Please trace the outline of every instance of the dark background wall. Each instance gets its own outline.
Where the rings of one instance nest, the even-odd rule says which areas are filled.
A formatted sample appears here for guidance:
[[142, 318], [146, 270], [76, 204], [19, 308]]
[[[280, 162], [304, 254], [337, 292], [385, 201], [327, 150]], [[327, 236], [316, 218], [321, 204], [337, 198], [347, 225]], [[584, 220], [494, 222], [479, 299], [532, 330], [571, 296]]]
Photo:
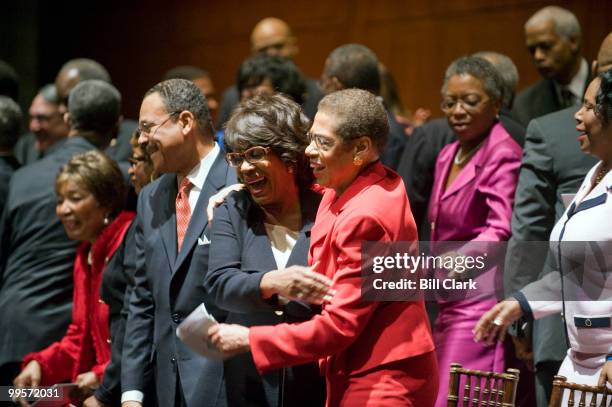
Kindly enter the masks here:
[[404, 103], [410, 108], [428, 107], [438, 116], [439, 90], [445, 67], [456, 57], [480, 50], [495, 50], [511, 56], [520, 71], [520, 88], [536, 81], [537, 76], [524, 45], [523, 24], [532, 13], [543, 6], [555, 4], [568, 8], [576, 14], [582, 24], [584, 54], [590, 62], [595, 56], [601, 41], [612, 28], [612, 1], [598, 0], [532, 1], [524, 0], [340, 0], [329, 1], [303, 0], [280, 1], [268, 0], [185, 0], [178, 2], [155, 0], [147, 1], [131, 0], [86, 1], [74, 2], [22, 0], [0, 4], [0, 58], [14, 65], [22, 75], [22, 105], [27, 107], [37, 87], [51, 81], [64, 61], [76, 57], [91, 57], [105, 65], [124, 97], [124, 113], [136, 118], [142, 94], [159, 79], [168, 68], [181, 64], [193, 64], [209, 69], [219, 92], [233, 83], [237, 66], [249, 53], [249, 34], [255, 23], [265, 16], [277, 16], [287, 21], [293, 28], [299, 40], [300, 53], [295, 61], [308, 77], [318, 78], [327, 54], [338, 45], [349, 42], [360, 42], [372, 48], [395, 76]]

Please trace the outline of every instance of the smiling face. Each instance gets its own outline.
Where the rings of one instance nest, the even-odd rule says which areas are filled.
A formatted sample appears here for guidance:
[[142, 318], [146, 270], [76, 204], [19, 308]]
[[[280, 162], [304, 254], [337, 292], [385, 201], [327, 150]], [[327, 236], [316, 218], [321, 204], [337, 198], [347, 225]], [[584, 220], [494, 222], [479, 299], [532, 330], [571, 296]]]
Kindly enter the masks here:
[[612, 146], [612, 126], [604, 127], [600, 118], [595, 114], [596, 96], [600, 86], [600, 78], [595, 78], [589, 85], [586, 91], [581, 109], [574, 115], [577, 122], [576, 130], [580, 133], [579, 139], [581, 148], [584, 152], [589, 153], [601, 159], [606, 151], [610, 151]]
[[45, 100], [42, 95], [38, 94], [33, 100], [29, 110], [30, 119], [29, 126], [30, 130], [36, 137], [36, 146], [39, 151], [44, 152], [54, 143], [67, 136], [69, 129], [68, 125], [64, 121], [58, 106]]
[[465, 142], [469, 142], [478, 140], [488, 133], [489, 130], [494, 123], [500, 107], [498, 102], [495, 105], [486, 92], [481, 81], [473, 76], [468, 74], [452, 75], [443, 93], [443, 100], [442, 105], [450, 126], [457, 135], [460, 141]]
[[[249, 160], [243, 158], [241, 164], [236, 167], [238, 179], [245, 184], [248, 190], [256, 203], [262, 207], [266, 208], [271, 207], [283, 207], [284, 200], [294, 196], [297, 189], [294, 173], [287, 166], [270, 148], [267, 153], [255, 156], [247, 154]], [[253, 146], [242, 151], [235, 151], [238, 153], [248, 152]]]
[[180, 125], [177, 121], [177, 112], [167, 112], [161, 97], [158, 93], [152, 93], [144, 98], [141, 106], [139, 118], [140, 137], [138, 141], [149, 154], [155, 170], [159, 174], [169, 172], [180, 172], [183, 166], [186, 147], [185, 138]]
[[62, 223], [69, 238], [78, 241], [86, 241], [93, 243], [104, 228], [104, 219], [110, 210], [101, 206], [95, 198], [93, 194], [86, 189], [74, 179], [67, 179], [58, 186], [56, 192], [57, 196], [56, 213]]
[[335, 133], [336, 125], [334, 118], [330, 115], [319, 110], [314, 119], [310, 132], [311, 141], [306, 150], [306, 154], [309, 158], [311, 167], [316, 178], [316, 182], [321, 186], [334, 189], [339, 195], [351, 184], [360, 172], [360, 167], [355, 165], [353, 161], [355, 154], [352, 147], [352, 143], [348, 145], [343, 142], [340, 136]]

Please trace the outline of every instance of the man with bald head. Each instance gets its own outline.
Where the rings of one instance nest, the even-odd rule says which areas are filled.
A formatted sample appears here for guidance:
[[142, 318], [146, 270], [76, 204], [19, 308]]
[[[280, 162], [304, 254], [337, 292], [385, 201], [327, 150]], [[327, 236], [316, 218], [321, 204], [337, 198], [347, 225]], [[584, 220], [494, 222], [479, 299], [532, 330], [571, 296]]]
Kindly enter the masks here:
[[525, 126], [530, 120], [567, 107], [579, 105], [590, 78], [587, 61], [581, 56], [581, 29], [577, 19], [570, 11], [557, 6], [548, 6], [536, 12], [526, 23], [524, 28], [527, 48], [542, 79], [518, 94], [514, 108], [514, 114]]
[[[536, 257], [532, 242], [537, 241], [547, 242], [553, 226], [565, 211], [562, 195], [575, 193], [589, 170], [597, 161], [593, 156], [582, 153], [587, 147], [579, 142], [574, 115], [580, 106], [570, 107], [532, 120], [528, 127], [515, 199], [512, 221], [512, 236], [509, 242], [504, 271], [504, 288], [507, 295], [513, 294], [551, 269], [545, 254]], [[533, 336], [528, 335], [530, 330], [517, 332], [519, 338], [514, 338], [517, 354], [535, 367], [537, 403], [539, 407], [548, 406], [553, 378], [566, 354], [567, 348], [565, 341], [560, 339], [566, 335], [561, 316], [555, 315], [533, 322]], [[612, 32], [601, 43], [597, 60], [592, 63], [592, 76], [612, 68]]]
[[[291, 60], [297, 56], [299, 49], [297, 43], [297, 39], [294, 35], [289, 25], [283, 20], [273, 17], [267, 17], [258, 22], [253, 29], [250, 39], [251, 43], [251, 50], [253, 55], [264, 53], [270, 55], [277, 55]], [[312, 119], [316, 113], [318, 102], [323, 97], [316, 81], [305, 78], [306, 92], [301, 105], [306, 115]], [[222, 128], [223, 124], [228, 120], [234, 108], [238, 105], [240, 98], [236, 84], [226, 90], [223, 95], [217, 124], [217, 128]]]
[[[80, 82], [86, 80], [100, 80], [111, 84], [111, 78], [107, 70], [99, 63], [91, 59], [83, 58], [78, 58], [66, 62], [61, 68], [56, 78], [55, 83], [60, 103], [59, 108], [61, 113], [65, 112], [69, 93]], [[138, 124], [134, 120], [122, 119], [119, 125], [118, 132], [114, 136], [105, 152], [114, 160], [121, 163], [126, 163], [131, 156], [132, 152], [130, 141], [133, 132]], [[121, 167], [124, 172], [127, 172], [127, 163]]]

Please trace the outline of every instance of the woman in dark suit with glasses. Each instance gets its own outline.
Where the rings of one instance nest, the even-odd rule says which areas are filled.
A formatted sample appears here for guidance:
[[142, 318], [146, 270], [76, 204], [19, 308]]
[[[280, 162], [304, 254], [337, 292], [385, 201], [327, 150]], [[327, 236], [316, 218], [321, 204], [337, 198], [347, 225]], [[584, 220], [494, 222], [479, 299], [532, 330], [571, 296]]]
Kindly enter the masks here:
[[[229, 312], [227, 321], [245, 326], [274, 325], [283, 322], [299, 322], [307, 320], [320, 311], [319, 306], [328, 295], [329, 279], [307, 268], [307, 260], [311, 229], [321, 197], [311, 189], [313, 176], [304, 152], [307, 142], [306, 133], [310, 124], [298, 104], [281, 95], [259, 95], [246, 100], [236, 110], [226, 126], [224, 140], [227, 151], [226, 157], [230, 165], [236, 168], [238, 177], [245, 186], [244, 190], [232, 193], [214, 213], [209, 261], [209, 271], [204, 285], [214, 297], [216, 304]], [[324, 383], [314, 362], [261, 375], [256, 370], [250, 353], [227, 360], [224, 365], [228, 402], [230, 406], [323, 406], [325, 401]]]

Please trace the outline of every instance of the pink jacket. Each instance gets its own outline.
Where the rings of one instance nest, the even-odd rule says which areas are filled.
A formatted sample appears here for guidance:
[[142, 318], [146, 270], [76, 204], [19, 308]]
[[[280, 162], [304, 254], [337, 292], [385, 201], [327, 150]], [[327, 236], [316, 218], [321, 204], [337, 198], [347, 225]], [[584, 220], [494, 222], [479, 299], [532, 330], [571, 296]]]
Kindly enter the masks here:
[[515, 142], [501, 125], [497, 122], [479, 149], [458, 175], [446, 191], [444, 189], [449, 171], [459, 146], [459, 141], [446, 146], [439, 154], [436, 162], [434, 182], [429, 205], [428, 219], [432, 227], [431, 241], [472, 241], [493, 242], [509, 240], [511, 232], [511, 218], [515, 191], [517, 183], [522, 151], [520, 146]]

